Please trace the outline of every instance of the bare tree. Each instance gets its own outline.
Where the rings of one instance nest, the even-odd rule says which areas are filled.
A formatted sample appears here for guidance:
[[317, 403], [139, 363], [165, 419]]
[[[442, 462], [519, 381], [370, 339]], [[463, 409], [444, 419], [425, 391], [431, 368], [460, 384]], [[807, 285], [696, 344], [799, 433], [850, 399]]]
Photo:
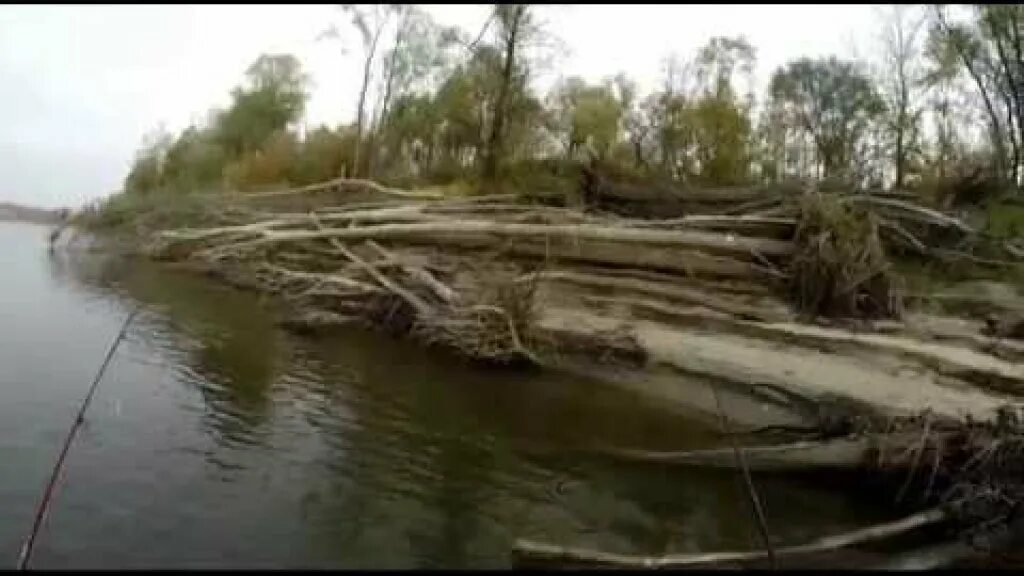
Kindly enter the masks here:
[[882, 90], [887, 106], [887, 126], [892, 145], [892, 158], [895, 171], [895, 188], [903, 188], [909, 162], [918, 142], [922, 110], [917, 103], [917, 90], [921, 85], [922, 72], [918, 64], [920, 51], [919, 33], [925, 20], [923, 15], [913, 13], [914, 7], [907, 5], [893, 5], [886, 11], [883, 32], [883, 69]]
[[[341, 8], [346, 14], [350, 15], [352, 24], [359, 32], [363, 47], [364, 60], [363, 67], [363, 77], [357, 107], [356, 134], [353, 153], [353, 165], [348, 169], [349, 176], [358, 175], [363, 134], [365, 129], [366, 105], [367, 95], [372, 77], [372, 69], [379, 41], [388, 21], [394, 10], [390, 5], [381, 4], [369, 5], [342, 4]], [[340, 34], [336, 26], [332, 26], [319, 35], [323, 37], [338, 38]]]
[[[1021, 51], [1018, 18], [1019, 6], [974, 6], [976, 20], [968, 25], [949, 21], [944, 6], [934, 5], [935, 33], [942, 39], [945, 49], [954, 54], [975, 84], [988, 117], [991, 139], [995, 153], [995, 166], [1000, 176], [1019, 184], [1020, 166], [1022, 160], [1021, 141], [1024, 137], [1019, 115], [1021, 100], [1019, 96], [1022, 90], [1019, 74], [1015, 75], [1007, 57], [1007, 48], [1013, 48], [1016, 57]], [[1021, 66], [1021, 58], [1016, 58], [1017, 68]]]
[[502, 155], [503, 133], [510, 90], [512, 84], [517, 48], [521, 48], [525, 36], [524, 31], [527, 26], [530, 15], [526, 4], [496, 4], [495, 9], [495, 19], [498, 25], [499, 46], [503, 54], [503, 61], [500, 85], [493, 112], [491, 128], [484, 160], [483, 175], [485, 181], [493, 181], [497, 174], [497, 164]]

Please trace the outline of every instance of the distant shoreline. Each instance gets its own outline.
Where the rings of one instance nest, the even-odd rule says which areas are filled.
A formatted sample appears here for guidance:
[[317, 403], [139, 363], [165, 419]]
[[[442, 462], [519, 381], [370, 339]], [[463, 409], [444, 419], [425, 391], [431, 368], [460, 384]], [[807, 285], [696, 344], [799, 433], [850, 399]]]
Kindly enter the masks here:
[[52, 209], [36, 208], [14, 204], [12, 203], [0, 202], [0, 221], [18, 221], [45, 224], [58, 224], [65, 220], [70, 211], [65, 208]]

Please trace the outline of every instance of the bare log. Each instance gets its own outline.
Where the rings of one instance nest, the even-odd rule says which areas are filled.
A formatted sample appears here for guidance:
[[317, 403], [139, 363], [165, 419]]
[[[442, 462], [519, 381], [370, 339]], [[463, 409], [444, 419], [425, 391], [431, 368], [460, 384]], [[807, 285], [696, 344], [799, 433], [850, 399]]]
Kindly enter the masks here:
[[518, 195], [511, 193], [503, 193], [499, 194], [490, 194], [467, 196], [446, 198], [437, 204], [442, 204], [446, 205], [479, 204], [492, 203], [508, 201], [513, 201], [517, 199]]
[[676, 286], [685, 286], [690, 288], [719, 294], [726, 293], [731, 295], [754, 296], [769, 296], [772, 292], [769, 286], [762, 283], [754, 283], [743, 281], [711, 281], [701, 280], [674, 273], [660, 272], [638, 268], [613, 268], [593, 265], [579, 264], [572, 267], [576, 271], [605, 277], [628, 278], [651, 281]]
[[780, 238], [790, 238], [795, 228], [796, 222], [793, 218], [752, 215], [705, 215], [690, 215], [677, 218], [658, 220], [640, 220], [627, 222], [631, 226], [646, 228], [682, 228], [718, 230], [741, 232], [754, 236]]
[[476, 215], [518, 213], [530, 212], [564, 216], [571, 218], [579, 217], [590, 218], [576, 209], [530, 204], [500, 203], [470, 203], [456, 204], [445, 202], [437, 202], [424, 207], [426, 212], [445, 214], [472, 214]]
[[[246, 237], [258, 237], [268, 231], [294, 227], [301, 228], [310, 222], [310, 213], [280, 214], [275, 218], [242, 225], [199, 229], [183, 228], [161, 232], [161, 237], [174, 241], [185, 242], [210, 240], [225, 236], [235, 236], [236, 241]], [[348, 210], [316, 214], [321, 226], [317, 229], [323, 229], [322, 222], [342, 222], [355, 221], [369, 223], [394, 222], [424, 222], [449, 220], [446, 218], [424, 213], [419, 205], [401, 205], [397, 206], [370, 209]]]
[[781, 320], [784, 316], [769, 310], [762, 309], [717, 297], [706, 292], [673, 285], [638, 279], [610, 277], [564, 271], [546, 271], [535, 274], [542, 280], [567, 282], [584, 286], [607, 289], [631, 291], [704, 306], [708, 308], [743, 318], [749, 318], [761, 320]]
[[[790, 242], [730, 236], [713, 233], [689, 231], [685, 232], [625, 229], [616, 227], [581, 225], [563, 225], [559, 226], [469, 221], [437, 222], [326, 229], [319, 231], [290, 230], [286, 231], [265, 230], [260, 238], [222, 245], [206, 250], [208, 256], [231, 253], [283, 243], [330, 238], [352, 240], [381, 239], [418, 244], [429, 244], [481, 248], [498, 246], [514, 254], [560, 258], [614, 265], [678, 271], [690, 275], [707, 275], [740, 278], [755, 278], [765, 273], [759, 266], [748, 261], [755, 258], [754, 251], [775, 256], [784, 255], [792, 248]], [[188, 253], [188, 239], [183, 248], [171, 233], [161, 236], [168, 244], [163, 251]], [[729, 255], [720, 256], [704, 251]]]
[[917, 221], [944, 227], [953, 228], [965, 234], [970, 235], [976, 234], [975, 230], [958, 219], [926, 207], [900, 200], [869, 195], [858, 194], [844, 197], [844, 200], [853, 203], [865, 204], [895, 209], [901, 212], [904, 216]]
[[851, 345], [913, 358], [941, 373], [970, 381], [980, 386], [1001, 392], [1024, 396], [1024, 366], [972, 349], [935, 342], [926, 342], [901, 336], [853, 332], [808, 325], [789, 323], [737, 322], [736, 328], [749, 334], [785, 340], [804, 345], [840, 344]]
[[750, 280], [761, 278], [767, 274], [756, 264], [727, 257], [716, 256], [697, 250], [689, 250], [669, 247], [622, 244], [612, 241], [545, 242], [541, 241], [522, 241], [500, 245], [504, 250], [513, 254], [539, 257], [548, 260], [564, 260], [597, 264], [605, 266], [618, 266], [680, 273], [688, 277], [704, 276], [718, 278]]
[[[562, 564], [580, 564], [627, 568], [692, 568], [722, 566], [737, 564], [742, 565], [765, 560], [768, 554], [764, 551], [703, 553], [648, 557], [632, 556], [579, 548], [561, 547], [520, 539], [515, 544], [513, 552], [517, 557], [534, 562]], [[836, 550], [875, 541], [883, 540], [947, 520], [949, 515], [944, 508], [931, 508], [896, 521], [819, 539], [807, 544], [775, 549], [776, 557], [792, 557]]]
[[352, 325], [359, 322], [358, 318], [326, 310], [308, 310], [294, 316], [285, 318], [279, 321], [279, 325], [289, 330], [301, 333], [314, 332], [324, 329]]
[[[755, 471], [791, 471], [817, 469], [855, 469], [868, 466], [876, 443], [869, 437], [855, 438], [844, 438], [822, 441], [804, 441], [779, 445], [746, 447], [739, 448], [743, 451], [749, 469]], [[601, 447], [593, 449], [596, 453], [621, 459], [649, 463], [715, 468], [733, 469], [737, 467], [736, 455], [732, 448], [722, 448], [676, 452], [659, 452], [618, 448]]]
[[325, 182], [289, 189], [258, 193], [247, 193], [239, 197], [249, 199], [258, 199], [316, 192], [347, 186], [357, 188], [362, 188], [379, 194], [409, 199], [441, 199], [445, 197], [440, 193], [431, 193], [420, 191], [409, 191], [386, 187], [370, 180], [343, 178], [337, 178]]
[[[570, 241], [611, 241], [626, 244], [645, 244], [669, 247], [700, 249], [741, 258], [751, 258], [753, 252], [768, 256], [786, 256], [792, 253], [792, 243], [782, 241], [705, 232], [687, 231], [638, 230], [624, 227], [587, 225], [543, 225], [464, 220], [439, 223], [432, 222], [407, 224], [396, 224], [340, 229], [325, 229], [317, 231], [282, 231], [264, 230], [262, 238], [252, 241], [251, 245], [258, 245], [323, 238], [352, 239], [388, 239], [412, 241], [426, 241], [431, 238], [439, 238], [444, 242], [458, 243], [459, 238], [469, 238], [477, 241], [481, 238], [566, 240]], [[173, 235], [163, 235], [172, 239]]]
[[267, 263], [260, 265], [260, 270], [265, 270], [282, 277], [287, 280], [300, 280], [306, 282], [314, 282], [334, 284], [347, 289], [356, 290], [367, 293], [373, 293], [380, 292], [379, 288], [341, 275], [313, 273], [286, 269], [282, 267]]

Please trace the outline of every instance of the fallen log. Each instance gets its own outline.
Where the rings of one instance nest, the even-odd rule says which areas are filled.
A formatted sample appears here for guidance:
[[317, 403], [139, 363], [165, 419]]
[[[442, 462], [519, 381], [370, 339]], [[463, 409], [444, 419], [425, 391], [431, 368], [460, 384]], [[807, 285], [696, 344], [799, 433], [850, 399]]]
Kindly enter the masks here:
[[301, 280], [307, 282], [335, 284], [348, 289], [360, 291], [369, 294], [381, 292], [379, 288], [341, 275], [333, 274], [313, 273], [288, 269], [268, 263], [264, 263], [257, 269], [267, 271], [287, 279]]
[[[701, 568], [724, 567], [764, 562], [768, 556], [766, 551], [698, 553], [650, 557], [633, 556], [580, 548], [562, 547], [520, 539], [514, 544], [513, 553], [515, 560], [540, 563], [600, 566], [624, 568]], [[950, 517], [944, 508], [933, 508], [912, 515], [899, 520], [841, 534], [825, 537], [807, 544], [774, 549], [775, 558], [788, 558], [835, 550], [891, 538], [931, 525], [946, 521]]]
[[761, 309], [738, 302], [731, 301], [697, 290], [651, 281], [627, 278], [621, 278], [563, 271], [546, 271], [523, 277], [517, 281], [522, 281], [535, 276], [542, 280], [566, 282], [588, 287], [636, 292], [660, 297], [672, 300], [696, 304], [742, 318], [762, 320], [780, 320], [786, 317], [770, 310]]
[[[774, 255], [786, 254], [791, 245], [782, 241], [731, 237], [713, 233], [640, 230], [622, 230], [612, 227], [578, 226], [560, 226], [462, 221], [439, 223], [388, 224], [373, 226], [328, 229], [321, 231], [294, 230], [282, 231], [264, 230], [258, 238], [213, 246], [199, 251], [196, 255], [215, 259], [223, 256], [285, 243], [331, 238], [342, 240], [376, 240], [480, 249], [497, 247], [512, 254], [604, 264], [681, 272], [688, 276], [703, 275], [718, 277], [753, 279], [770, 273], [750, 260], [756, 258], [751, 249]], [[178, 238], [172, 233], [164, 233], [154, 251], [158, 257], [174, 259], [195, 252], [196, 248], [191, 238]], [[731, 254], [727, 256], [705, 253], [705, 250]]]
[[684, 228], [718, 230], [741, 232], [754, 236], [779, 238], [786, 239], [790, 238], [795, 228], [796, 222], [794, 218], [772, 217], [753, 215], [705, 215], [690, 215], [677, 218], [654, 220], [643, 220], [629, 221], [627, 225], [644, 228]]
[[683, 275], [665, 272], [659, 272], [637, 268], [613, 268], [583, 264], [579, 264], [572, 267], [576, 271], [605, 277], [628, 278], [650, 281], [678, 286], [682, 286], [711, 293], [744, 296], [769, 296], [773, 294], [772, 289], [763, 283], [754, 283], [743, 281], [704, 281]]
[[199, 242], [225, 236], [256, 237], [269, 231], [292, 227], [302, 229], [303, 225], [310, 222], [310, 213], [316, 214], [319, 222], [348, 222], [352, 221], [373, 223], [392, 222], [415, 222], [448, 221], [448, 218], [424, 213], [420, 206], [401, 205], [399, 206], [331, 212], [319, 214], [315, 211], [305, 213], [281, 214], [275, 218], [234, 226], [198, 229], [182, 229], [168, 230], [161, 233], [161, 237], [180, 242]]
[[922, 223], [955, 229], [966, 235], [973, 235], [977, 233], [973, 228], [955, 218], [929, 208], [908, 202], [890, 198], [884, 198], [871, 195], [857, 194], [844, 196], [844, 201], [857, 204], [864, 204], [894, 209], [902, 213], [904, 217]]
[[[938, 373], [960, 379], [999, 393], [1024, 396], [1024, 370], [1020, 363], [989, 353], [993, 349], [1012, 355], [1014, 348], [997, 339], [975, 336], [969, 347], [950, 345], [946, 343], [924, 341], [900, 335], [865, 333], [793, 323], [781, 319], [786, 315], [767, 309], [762, 309], [718, 301], [709, 295], [705, 301], [693, 300], [696, 308], [681, 308], [657, 300], [623, 297], [583, 296], [584, 301], [602, 305], [622, 305], [669, 319], [676, 325], [697, 325], [716, 328], [721, 333], [756, 337], [773, 342], [784, 342], [834, 352], [837, 347], [856, 348], [913, 359]], [[772, 316], [781, 320], [765, 320]], [[725, 314], [710, 314], [708, 310]]]
[[683, 374], [735, 383], [739, 388], [768, 384], [820, 401], [840, 400], [864, 414], [884, 418], [917, 414], [924, 405], [943, 418], [962, 418], [968, 414], [976, 422], [986, 422], [995, 418], [997, 409], [1007, 403], [1007, 398], [947, 377], [939, 378], [930, 370], [902, 370], [900, 358], [866, 354], [834, 354], [791, 344], [781, 344], [762, 338], [710, 332], [699, 327], [677, 326], [641, 319], [625, 321], [574, 306], [545, 308], [537, 321], [541, 327], [561, 333], [590, 332], [603, 326], [620, 326], [632, 332], [651, 363]]
[[386, 187], [370, 180], [345, 178], [341, 177], [323, 182], [295, 188], [265, 192], [249, 193], [240, 194], [240, 198], [251, 199], [260, 199], [322, 191], [345, 186], [365, 189], [379, 194], [407, 199], [443, 199], [444, 195], [440, 193], [433, 193], [409, 191]]
[[[625, 244], [646, 244], [658, 246], [699, 249], [726, 254], [739, 258], [751, 258], [754, 252], [766, 256], [786, 256], [792, 253], [792, 243], [783, 241], [696, 231], [675, 231], [641, 230], [622, 227], [581, 224], [573, 225], [543, 225], [465, 220], [439, 223], [434, 222], [326, 229], [315, 231], [286, 231], [262, 230], [262, 237], [245, 243], [244, 246], [259, 246], [282, 242], [327, 238], [348, 239], [386, 239], [429, 242], [456, 243], [461, 239], [483, 240], [494, 244], [493, 238], [508, 239], [538, 239], [573, 241], [610, 241]], [[163, 232], [161, 236], [172, 241], [185, 238]], [[233, 247], [242, 247], [242, 242]]]
[[[877, 444], [872, 438], [866, 437], [844, 438], [821, 441], [807, 441], [767, 446], [741, 447], [749, 469], [753, 471], [800, 471], [816, 469], [857, 469], [869, 466]], [[647, 463], [714, 468], [736, 469], [737, 465], [736, 455], [732, 448], [720, 448], [692, 451], [670, 452], [659, 452], [620, 448], [599, 447], [593, 449], [594, 453], [619, 459]]]
[[[551, 242], [525, 241], [498, 244], [502, 249], [511, 254], [538, 257], [546, 261], [563, 260], [611, 266], [618, 266], [680, 273], [687, 277], [702, 277], [750, 280], [766, 278], [769, 274], [756, 264], [727, 257], [716, 256], [699, 251], [657, 246], [625, 245], [612, 241]], [[478, 247], [488, 247], [488, 243]]]
[[735, 324], [739, 329], [751, 334], [786, 340], [800, 344], [832, 343], [859, 346], [881, 352], [888, 352], [915, 358], [938, 372], [966, 380], [988, 389], [1019, 396], [1024, 395], [1024, 366], [976, 350], [934, 342], [925, 342], [902, 336], [853, 332], [793, 323], [772, 323], [742, 322]]
[[327, 329], [348, 326], [358, 323], [359, 319], [355, 317], [341, 314], [326, 310], [309, 310], [281, 319], [278, 324], [288, 330], [299, 333], [314, 333]]

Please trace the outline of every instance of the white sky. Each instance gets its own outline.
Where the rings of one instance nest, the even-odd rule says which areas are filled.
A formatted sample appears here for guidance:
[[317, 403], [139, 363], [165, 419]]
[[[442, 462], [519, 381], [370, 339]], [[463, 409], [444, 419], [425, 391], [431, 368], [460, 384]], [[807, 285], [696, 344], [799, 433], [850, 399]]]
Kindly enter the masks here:
[[[215, 106], [227, 105], [231, 88], [241, 82], [245, 68], [262, 52], [290, 52], [298, 57], [314, 82], [305, 123], [349, 121], [353, 114], [359, 79], [357, 39], [350, 35], [353, 54], [344, 57], [337, 42], [315, 40], [318, 34], [333, 21], [346, 33], [352, 29], [336, 7], [327, 5], [269, 5], [119, 6], [0, 6], [0, 200], [43, 206], [77, 206], [117, 190], [144, 135], [162, 124], [174, 133]], [[876, 6], [862, 5], [560, 5], [537, 7], [549, 30], [560, 38], [569, 51], [558, 63], [558, 72], [594, 80], [623, 71], [649, 89], [658, 79], [663, 58], [674, 52], [688, 58], [712, 36], [744, 34], [758, 50], [757, 82], [764, 83], [776, 66], [801, 55], [865, 56], [876, 49], [878, 23]], [[488, 5], [432, 5], [427, 8], [441, 24], [459, 24], [475, 36], [488, 14]], [[546, 88], [555, 77], [551, 73], [539, 79], [537, 88]]]

